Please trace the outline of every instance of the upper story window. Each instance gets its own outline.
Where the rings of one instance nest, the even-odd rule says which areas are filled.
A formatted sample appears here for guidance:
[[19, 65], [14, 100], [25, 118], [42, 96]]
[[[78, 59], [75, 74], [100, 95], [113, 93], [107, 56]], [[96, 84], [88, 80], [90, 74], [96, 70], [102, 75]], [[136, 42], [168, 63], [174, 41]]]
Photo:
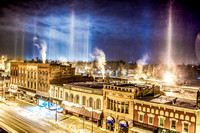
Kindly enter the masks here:
[[60, 97], [62, 100], [62, 91], [60, 91]]
[[148, 114], [148, 124], [153, 125], [154, 123], [154, 117], [156, 117], [152, 114]]
[[165, 117], [159, 117], [159, 127], [164, 127], [164, 125]]
[[189, 127], [190, 123], [188, 122], [182, 122], [183, 128], [183, 133], [189, 133]]
[[90, 97], [89, 100], [89, 107], [93, 107], [93, 105], [94, 101], [92, 97]]
[[101, 109], [101, 101], [102, 100], [98, 99], [96, 101], [96, 109]]
[[69, 93], [65, 92], [65, 101], [68, 101], [68, 94]]
[[143, 123], [144, 117], [144, 113], [142, 112], [138, 112], [138, 121]]
[[171, 121], [170, 124], [170, 129], [172, 130], [176, 130], [176, 128], [177, 120], [173, 119], [169, 120]]
[[56, 89], [56, 97], [58, 97], [58, 94]]
[[82, 105], [86, 105], [86, 97], [84, 95], [82, 98]]

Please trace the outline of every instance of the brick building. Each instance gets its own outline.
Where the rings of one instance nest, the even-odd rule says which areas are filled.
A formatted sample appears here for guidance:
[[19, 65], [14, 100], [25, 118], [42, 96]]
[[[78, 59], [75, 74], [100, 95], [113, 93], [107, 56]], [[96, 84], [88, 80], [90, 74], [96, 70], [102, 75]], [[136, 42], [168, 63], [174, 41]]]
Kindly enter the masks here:
[[200, 121], [200, 112], [196, 106], [196, 102], [195, 100], [191, 100], [180, 98], [176, 98], [165, 96], [162, 96], [158, 97], [144, 97], [140, 99], [134, 99], [134, 107], [133, 124], [133, 128], [130, 130], [134, 133], [151, 133], [155, 132], [160, 133], [199, 133], [200, 131], [199, 127]]
[[55, 64], [45, 63], [47, 64], [39, 63], [28, 63], [16, 62], [12, 62], [10, 68], [10, 91], [13, 96], [17, 95], [19, 99], [24, 99], [31, 102], [38, 103], [38, 99], [48, 100], [49, 98], [50, 83], [58, 83], [65, 79], [69, 78], [73, 76], [74, 76], [75, 71], [76, 70], [70, 66], [72, 65], [66, 66], [59, 64]]

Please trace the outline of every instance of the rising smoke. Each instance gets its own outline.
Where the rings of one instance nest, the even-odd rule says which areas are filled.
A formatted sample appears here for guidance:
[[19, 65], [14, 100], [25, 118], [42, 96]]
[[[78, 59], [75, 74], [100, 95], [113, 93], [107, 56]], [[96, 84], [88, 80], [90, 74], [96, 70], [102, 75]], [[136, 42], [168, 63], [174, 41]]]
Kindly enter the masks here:
[[142, 59], [138, 60], [137, 63], [137, 67], [135, 77], [137, 79], [144, 78], [148, 77], [143, 73], [143, 66], [147, 64], [147, 61], [149, 58], [148, 54], [145, 54]]
[[47, 46], [46, 41], [43, 40], [38, 38], [39, 37], [35, 37], [33, 38], [35, 42], [34, 45], [35, 46], [37, 47], [42, 58], [43, 63], [45, 63], [46, 59]]
[[100, 71], [101, 71], [103, 78], [104, 79], [105, 72], [106, 58], [105, 54], [101, 49], [95, 48], [95, 49], [92, 55], [91, 56], [92, 58], [97, 60], [97, 66]]

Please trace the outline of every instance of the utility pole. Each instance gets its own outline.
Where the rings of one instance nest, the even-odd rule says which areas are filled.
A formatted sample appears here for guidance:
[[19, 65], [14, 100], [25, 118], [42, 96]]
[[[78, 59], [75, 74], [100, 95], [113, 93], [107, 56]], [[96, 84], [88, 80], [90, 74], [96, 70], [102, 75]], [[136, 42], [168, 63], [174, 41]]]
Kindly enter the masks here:
[[57, 122], [57, 102], [59, 101], [56, 101], [56, 111], [55, 118], [55, 122]]
[[83, 116], [83, 133], [84, 131], [84, 114]]
[[[5, 81], [5, 77], [3, 77], [3, 85], [2, 92], [4, 96], [4, 100], [5, 98], [5, 86], [4, 88]], [[2, 98], [3, 98], [3, 97], [2, 96]]]
[[90, 133], [93, 133], [93, 104], [92, 107], [92, 132]]

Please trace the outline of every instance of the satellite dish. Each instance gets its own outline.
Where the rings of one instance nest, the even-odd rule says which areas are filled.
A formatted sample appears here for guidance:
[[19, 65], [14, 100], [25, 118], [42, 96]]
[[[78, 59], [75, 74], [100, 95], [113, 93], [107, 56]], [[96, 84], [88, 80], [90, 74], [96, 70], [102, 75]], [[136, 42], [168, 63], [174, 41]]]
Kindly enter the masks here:
[[195, 49], [196, 55], [199, 61], [200, 61], [200, 33], [198, 33], [195, 44]]

